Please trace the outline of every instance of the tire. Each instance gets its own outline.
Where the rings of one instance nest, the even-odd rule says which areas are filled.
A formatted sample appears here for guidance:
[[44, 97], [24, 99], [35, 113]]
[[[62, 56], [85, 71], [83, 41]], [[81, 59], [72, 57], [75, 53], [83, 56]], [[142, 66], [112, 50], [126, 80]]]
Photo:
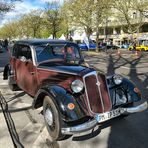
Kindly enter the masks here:
[[134, 49], [130, 48], [129, 47], [129, 51], [132, 51]]
[[[66, 139], [70, 137], [72, 135], [63, 135], [61, 132], [62, 125], [64, 124], [62, 120], [61, 119], [60, 115], [55, 103], [54, 102], [49, 96], [45, 96], [44, 98], [43, 107], [43, 112], [45, 124], [47, 129], [52, 141], [57, 141]], [[49, 116], [50, 114], [51, 118], [49, 120]], [[48, 114], [48, 119], [47, 117]], [[51, 119], [53, 120], [50, 120]]]
[[144, 52], [146, 50], [143, 48], [140, 50]]

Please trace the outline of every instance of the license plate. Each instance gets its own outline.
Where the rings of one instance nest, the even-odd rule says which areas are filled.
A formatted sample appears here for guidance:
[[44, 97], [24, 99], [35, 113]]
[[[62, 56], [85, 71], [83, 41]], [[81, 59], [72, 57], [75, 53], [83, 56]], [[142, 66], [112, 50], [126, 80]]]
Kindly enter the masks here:
[[120, 108], [113, 110], [112, 111], [101, 114], [97, 115], [99, 116], [99, 123], [103, 122], [118, 116], [122, 114], [121, 113]]

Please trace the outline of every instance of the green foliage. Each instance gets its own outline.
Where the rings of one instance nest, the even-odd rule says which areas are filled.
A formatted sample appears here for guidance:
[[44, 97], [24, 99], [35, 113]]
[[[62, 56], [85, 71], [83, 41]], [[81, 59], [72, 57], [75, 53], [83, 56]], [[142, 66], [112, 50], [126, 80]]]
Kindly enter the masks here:
[[48, 27], [49, 33], [53, 35], [53, 38], [56, 38], [58, 33], [60, 30], [60, 25], [62, 18], [61, 20], [60, 11], [60, 4], [59, 6], [58, 2], [49, 2], [51, 3], [47, 3], [46, 9], [45, 12], [46, 16], [45, 19], [45, 24], [47, 29]]
[[138, 0], [124, 0], [124, 3], [123, 0], [114, 0], [112, 4], [115, 13], [114, 16], [116, 17], [116, 21], [123, 26], [124, 26], [123, 29], [125, 32], [126, 33], [132, 34], [138, 32], [139, 28], [144, 24], [144, 16], [142, 14], [143, 11], [147, 10], [148, 6], [148, 4], [147, 0], [140, 1]]
[[[123, 31], [126, 33], [131, 33], [137, 32], [141, 25], [143, 25], [144, 19], [144, 13], [148, 8], [148, 0], [141, 0], [143, 1], [135, 0], [121, 0], [68, 0], [70, 1], [65, 1], [63, 6], [61, 7], [57, 2], [53, 2], [47, 3], [46, 8], [44, 11], [39, 10], [33, 11], [27, 14], [21, 16], [19, 20], [7, 23], [0, 30], [0, 38], [20, 38], [25, 37], [30, 38], [47, 38], [52, 34], [54, 38], [59, 38], [63, 33], [67, 38], [70, 30], [74, 28], [80, 27], [84, 29], [89, 39], [92, 32], [96, 32], [96, 43], [99, 39], [99, 35], [100, 27], [105, 26], [108, 20], [114, 19], [112, 21], [114, 26], [118, 25], [123, 27]], [[13, 3], [8, 3], [8, 0], [4, 0], [0, 2], [0, 4], [0, 13], [8, 11], [13, 7]], [[137, 16], [133, 16], [134, 13]], [[1, 5], [3, 3], [6, 7], [3, 5]]]

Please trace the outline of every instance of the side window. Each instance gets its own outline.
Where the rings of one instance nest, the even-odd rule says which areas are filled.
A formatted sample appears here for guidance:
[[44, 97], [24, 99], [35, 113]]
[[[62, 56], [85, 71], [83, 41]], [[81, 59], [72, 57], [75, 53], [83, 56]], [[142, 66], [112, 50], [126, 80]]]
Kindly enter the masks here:
[[24, 57], [28, 60], [32, 60], [31, 50], [29, 46], [24, 45], [20, 45], [18, 49], [18, 51], [17, 55], [19, 59], [23, 57]]
[[17, 58], [18, 47], [19, 49], [18, 45], [14, 45], [12, 52], [12, 56], [16, 57]]

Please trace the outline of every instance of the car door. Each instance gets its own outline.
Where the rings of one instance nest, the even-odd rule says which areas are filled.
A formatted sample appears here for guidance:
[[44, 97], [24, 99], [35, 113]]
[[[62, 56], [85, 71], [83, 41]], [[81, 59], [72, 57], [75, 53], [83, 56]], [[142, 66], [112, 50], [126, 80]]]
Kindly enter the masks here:
[[31, 48], [29, 46], [25, 45], [18, 45], [17, 48], [17, 56], [14, 63], [15, 65], [15, 69], [16, 81], [19, 87], [26, 92], [31, 95], [34, 96], [37, 90], [37, 82], [36, 67], [33, 65], [32, 56]]

